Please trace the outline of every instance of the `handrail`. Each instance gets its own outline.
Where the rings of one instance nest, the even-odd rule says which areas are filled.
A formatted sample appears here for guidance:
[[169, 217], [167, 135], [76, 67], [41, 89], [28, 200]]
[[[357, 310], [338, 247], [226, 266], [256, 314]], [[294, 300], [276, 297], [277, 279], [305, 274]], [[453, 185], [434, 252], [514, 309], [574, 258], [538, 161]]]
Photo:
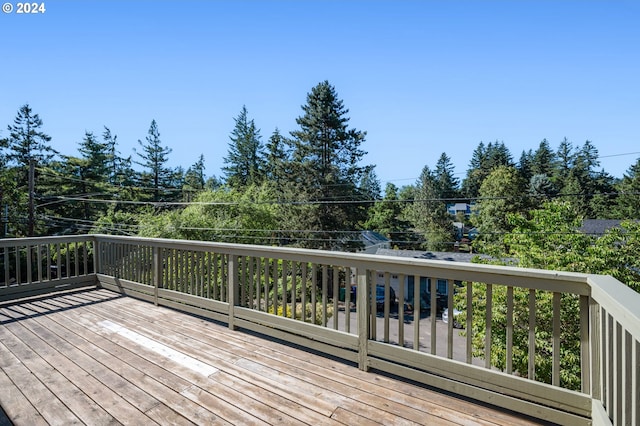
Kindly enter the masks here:
[[640, 298], [637, 293], [617, 280], [610, 276], [594, 275], [588, 275], [587, 280], [591, 290], [591, 297], [605, 310], [610, 313], [615, 315], [615, 320], [629, 333], [637, 340], [640, 340]]
[[[472, 398], [513, 409], [550, 421], [566, 424], [640, 424], [637, 403], [640, 393], [640, 295], [611, 277], [555, 271], [281, 247], [100, 235], [0, 240], [0, 301], [86, 285], [97, 285], [163, 305], [227, 322], [230, 327], [254, 330], [358, 363], [361, 369], [377, 368]], [[514, 357], [515, 333], [528, 323], [529, 351], [548, 350], [543, 356], [553, 360], [553, 383], [542, 383], [519, 376], [536, 374], [535, 352], [529, 352], [529, 370], [517, 372], [508, 358], [505, 372], [497, 371], [492, 361], [494, 340], [503, 333], [506, 337], [506, 355]], [[580, 362], [582, 393], [562, 388], [560, 350], [564, 344], [562, 331], [572, 320], [561, 316], [566, 297], [575, 298]], [[467, 319], [474, 322], [461, 335], [453, 329], [453, 320], [443, 326], [438, 313], [439, 292], [449, 288], [447, 313], [453, 317], [452, 290], [459, 287], [458, 295], [467, 310]], [[554, 302], [548, 349], [537, 347], [536, 329], [545, 325], [536, 316], [544, 293]], [[486, 313], [478, 318], [472, 312], [476, 303], [486, 306]], [[519, 318], [513, 308], [524, 302], [526, 318]], [[480, 343], [475, 339], [483, 338], [486, 362], [478, 359]], [[433, 309], [422, 315], [419, 300], [426, 300]], [[397, 307], [391, 306], [389, 296], [392, 289], [400, 300]], [[376, 286], [384, 287], [382, 306], [376, 299]], [[465, 347], [460, 354], [457, 344]]]

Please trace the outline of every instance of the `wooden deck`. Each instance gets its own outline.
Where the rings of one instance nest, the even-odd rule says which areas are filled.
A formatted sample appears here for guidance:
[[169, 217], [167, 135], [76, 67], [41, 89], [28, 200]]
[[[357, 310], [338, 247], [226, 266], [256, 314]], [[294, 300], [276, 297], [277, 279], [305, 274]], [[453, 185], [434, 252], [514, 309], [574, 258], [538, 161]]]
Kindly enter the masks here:
[[537, 425], [531, 420], [371, 372], [363, 372], [353, 366], [248, 333], [231, 330], [226, 326], [103, 290], [96, 289], [73, 292], [0, 306], [0, 404], [7, 416], [3, 419], [0, 411], [0, 425], [13, 423], [17, 425], [64, 424], [313, 424], [365, 425], [369, 424], [484, 425]]

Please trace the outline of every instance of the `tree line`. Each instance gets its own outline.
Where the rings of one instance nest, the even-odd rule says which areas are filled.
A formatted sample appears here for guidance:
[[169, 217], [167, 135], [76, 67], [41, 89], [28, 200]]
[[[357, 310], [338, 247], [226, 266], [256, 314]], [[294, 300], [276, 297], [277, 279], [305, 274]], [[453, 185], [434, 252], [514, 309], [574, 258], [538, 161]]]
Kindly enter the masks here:
[[[60, 154], [51, 145], [51, 137], [44, 132], [42, 119], [27, 104], [21, 107], [0, 144], [0, 203], [4, 237], [95, 232], [349, 250], [359, 247], [358, 231], [366, 229], [378, 231], [391, 239], [393, 246], [447, 251], [464, 235], [453, 223], [464, 223], [463, 231], [475, 226], [484, 242], [496, 242], [515, 228], [507, 219], [508, 214], [531, 211], [554, 199], [563, 199], [585, 218], [637, 219], [640, 214], [640, 158], [620, 180], [600, 169], [598, 151], [590, 140], [575, 146], [566, 138], [554, 149], [545, 138], [535, 150], [523, 151], [517, 161], [503, 142], [478, 143], [463, 179], [457, 178], [451, 158], [443, 152], [432, 168], [426, 164], [415, 184], [399, 187], [389, 182], [383, 190], [372, 164], [364, 164], [366, 132], [349, 127], [348, 110], [329, 81], [322, 82], [311, 89], [296, 121], [298, 127], [287, 135], [276, 128], [266, 140], [244, 106], [233, 122], [221, 177], [205, 176], [205, 160], [202, 154], [188, 169], [167, 167], [172, 150], [161, 141], [158, 123], [154, 119], [144, 140], [139, 140], [131, 156], [120, 153], [117, 135], [105, 126], [101, 133], [86, 132], [75, 155]], [[447, 213], [447, 205], [457, 203], [473, 205], [473, 215]]]
[[[600, 168], [596, 146], [590, 140], [576, 146], [565, 138], [555, 148], [544, 138], [535, 149], [522, 152], [517, 162], [503, 141], [478, 143], [463, 179], [456, 176], [451, 158], [443, 152], [433, 166], [425, 165], [415, 183], [400, 187], [388, 182], [383, 190], [372, 164], [364, 164], [366, 132], [349, 127], [348, 110], [328, 80], [312, 87], [296, 121], [298, 128], [287, 135], [276, 128], [265, 141], [245, 106], [234, 120], [221, 177], [206, 176], [203, 154], [188, 169], [167, 167], [171, 149], [162, 143], [158, 123], [153, 119], [146, 136], [128, 157], [120, 153], [117, 135], [105, 126], [101, 133], [86, 132], [75, 156], [56, 152], [43, 128], [43, 120], [27, 105], [20, 107], [6, 138], [0, 138], [0, 207], [3, 237], [84, 233], [90, 232], [213, 241], [306, 247], [339, 250], [355, 250], [360, 246], [359, 231], [367, 229], [386, 235], [396, 247], [446, 251], [472, 237], [464, 230], [477, 229], [477, 236], [472, 243], [473, 251], [490, 254], [490, 262], [530, 267], [611, 275], [640, 292], [640, 157], [619, 180]], [[565, 374], [561, 379], [563, 386], [579, 390], [579, 334], [573, 322], [577, 301], [573, 296], [563, 296], [564, 350], [561, 361]], [[550, 295], [542, 294], [536, 315], [542, 325], [536, 332], [536, 347], [549, 349]], [[620, 219], [628, 220], [599, 238], [578, 232], [583, 218]], [[503, 369], [505, 315], [493, 316], [492, 364]], [[526, 377], [527, 340], [518, 338], [514, 345], [513, 368]], [[484, 323], [464, 324], [474, 331], [474, 356], [484, 356]], [[474, 286], [474, 318], [484, 318], [486, 296], [482, 283]], [[537, 380], [550, 381], [550, 356], [537, 361]], [[518, 302], [514, 308], [517, 318], [527, 318], [528, 304]], [[448, 204], [471, 205], [471, 212], [448, 212]], [[493, 292], [493, 306], [505, 306], [504, 293]], [[514, 328], [514, 336], [529, 332], [525, 326]], [[459, 310], [466, 306], [459, 299]]]

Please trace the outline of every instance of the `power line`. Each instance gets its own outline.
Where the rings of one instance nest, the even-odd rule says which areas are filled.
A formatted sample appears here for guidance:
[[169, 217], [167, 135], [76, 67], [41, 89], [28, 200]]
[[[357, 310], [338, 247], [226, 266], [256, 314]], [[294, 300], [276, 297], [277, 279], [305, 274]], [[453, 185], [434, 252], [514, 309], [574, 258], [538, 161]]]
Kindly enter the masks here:
[[[640, 195], [639, 191], [616, 191], [612, 192], [578, 193], [546, 195], [528, 194], [524, 193], [518, 196], [467, 197], [439, 198], [420, 198], [388, 200], [384, 199], [352, 199], [342, 200], [338, 199], [324, 200], [271, 200], [253, 201], [252, 204], [263, 205], [332, 205], [355, 204], [400, 203], [443, 202], [479, 202], [493, 200], [508, 200], [532, 198], [560, 198], [606, 196], [619, 196]], [[175, 201], [141, 201], [117, 199], [101, 199], [67, 196], [47, 196], [47, 200], [54, 198], [58, 200], [38, 205], [37, 208], [63, 201], [75, 201], [100, 204], [120, 204], [139, 205], [158, 206], [162, 207], [171, 206], [229, 206], [242, 205], [248, 203], [244, 201], [179, 202]]]

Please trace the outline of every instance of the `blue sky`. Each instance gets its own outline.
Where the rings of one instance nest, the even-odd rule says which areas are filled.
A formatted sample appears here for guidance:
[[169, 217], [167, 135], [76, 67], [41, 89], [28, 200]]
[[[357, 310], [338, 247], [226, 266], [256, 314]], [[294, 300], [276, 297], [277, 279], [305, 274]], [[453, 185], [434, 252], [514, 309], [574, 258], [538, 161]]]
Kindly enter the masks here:
[[146, 136], [152, 118], [158, 122], [162, 143], [172, 149], [169, 165], [187, 168], [204, 153], [207, 175], [220, 175], [234, 121], [244, 104], [266, 141], [277, 126], [284, 134], [294, 130], [308, 91], [320, 81], [329, 80], [350, 111], [350, 126], [367, 132], [365, 163], [376, 164], [376, 172], [383, 184], [390, 180], [399, 186], [413, 183], [425, 165], [434, 166], [442, 151], [450, 156], [461, 179], [479, 142], [504, 141], [517, 161], [523, 149], [534, 149], [546, 137], [554, 149], [565, 136], [577, 146], [590, 139], [600, 151], [602, 168], [620, 178], [640, 155], [640, 1], [400, 1], [136, 1], [78, 1], [46, 0], [44, 15], [0, 14], [0, 136], [8, 136], [7, 128], [22, 104], [29, 103], [44, 121], [43, 130], [53, 137], [52, 146], [63, 154], [74, 155], [86, 129], [100, 135], [106, 124], [118, 137], [120, 152], [127, 157]]

